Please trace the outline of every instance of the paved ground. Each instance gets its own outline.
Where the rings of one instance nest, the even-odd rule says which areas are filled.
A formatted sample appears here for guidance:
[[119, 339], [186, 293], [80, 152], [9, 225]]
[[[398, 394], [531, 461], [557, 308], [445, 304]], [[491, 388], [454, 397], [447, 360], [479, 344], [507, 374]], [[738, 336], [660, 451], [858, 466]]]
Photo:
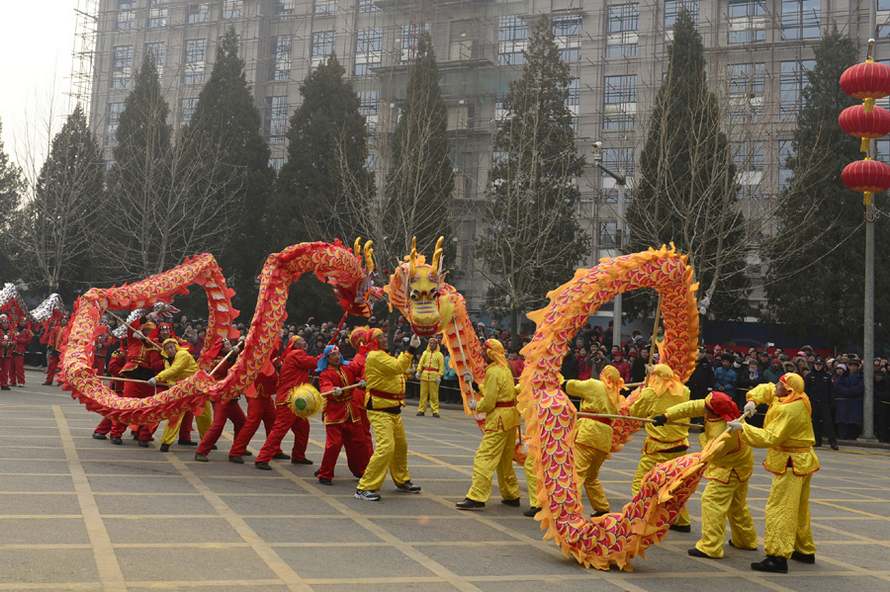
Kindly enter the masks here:
[[[317, 486], [310, 467], [278, 463], [271, 474], [225, 462], [225, 452], [215, 453], [210, 464], [193, 463], [191, 449], [163, 455], [155, 449], [140, 449], [130, 440], [121, 448], [89, 438], [97, 418], [56, 388], [30, 386], [0, 394], [0, 590], [106, 590], [321, 591], [492, 591], [682, 591], [696, 589], [740, 591], [890, 591], [890, 456], [885, 451], [821, 450], [823, 470], [815, 477], [811, 502], [818, 554], [817, 566], [792, 565], [794, 575], [758, 577], [747, 570], [747, 563], [761, 554], [729, 550], [723, 561], [692, 559], [685, 554], [696, 536], [671, 533], [666, 542], [635, 561], [635, 573], [588, 571], [563, 558], [551, 543], [543, 542], [536, 522], [496, 502], [483, 513], [459, 513], [452, 508], [468, 487], [472, 455], [479, 437], [475, 426], [456, 411], [445, 411], [442, 419], [406, 417], [412, 454], [410, 464], [414, 480], [425, 488], [421, 496], [394, 495], [387, 483], [379, 505], [351, 499], [354, 483], [344, 466], [334, 487]], [[602, 474], [614, 508], [626, 503], [638, 442], [608, 461]], [[757, 469], [749, 498], [760, 531], [769, 478]], [[310, 456], [318, 461], [324, 432], [314, 423]], [[698, 514], [698, 499], [691, 503], [693, 517]]]

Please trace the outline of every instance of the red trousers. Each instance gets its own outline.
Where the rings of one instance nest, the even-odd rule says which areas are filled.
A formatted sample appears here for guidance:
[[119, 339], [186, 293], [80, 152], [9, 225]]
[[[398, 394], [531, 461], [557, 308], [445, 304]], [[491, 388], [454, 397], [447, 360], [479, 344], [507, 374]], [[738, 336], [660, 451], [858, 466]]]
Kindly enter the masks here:
[[21, 385], [25, 385], [25, 368], [24, 364], [25, 360], [25, 356], [22, 354], [17, 354], [13, 356], [13, 362], [15, 378], [15, 383]]
[[221, 435], [225, 426], [227, 420], [232, 421], [236, 437], [244, 426], [246, 419], [236, 397], [226, 402], [216, 401], [213, 406], [213, 421], [210, 427], [201, 440], [196, 452], [203, 455], [209, 454]]
[[359, 478], [363, 475], [371, 455], [370, 444], [365, 435], [364, 428], [361, 422], [354, 422], [349, 421], [342, 423], [325, 425], [326, 435], [325, 448], [320, 468], [317, 475], [319, 479], [333, 479], [334, 470], [341, 448], [345, 446], [348, 466], [353, 475]]
[[121, 438], [126, 430], [127, 424], [119, 422], [115, 422], [110, 419], [103, 417], [102, 421], [97, 426], [94, 430], [94, 433], [105, 435], [110, 434], [112, 438]]
[[[261, 422], [264, 424], [265, 431], [267, 440], [272, 432], [276, 417], [275, 407], [274, 403], [270, 397], [247, 398], [247, 416], [246, 421], [242, 427], [237, 433], [229, 453], [229, 457], [243, 456], [250, 441], [255, 434]], [[280, 449], [274, 452], [279, 453]]]
[[308, 421], [293, 414], [287, 404], [276, 405], [276, 415], [273, 427], [256, 459], [256, 462], [269, 462], [280, 449], [280, 444], [288, 431], [292, 431], [294, 435], [294, 444], [292, 452], [292, 460], [304, 459], [307, 446], [310, 426]]
[[49, 355], [48, 362], [45, 384], [53, 384], [56, 372], [57, 372], [60, 359], [59, 353], [55, 352]]
[[10, 356], [0, 358], [0, 387], [8, 387], [15, 384], [15, 380], [13, 366], [13, 358]]
[[[152, 396], [157, 392], [165, 389], [161, 388], [156, 389], [149, 384], [130, 382], [123, 382], [123, 397], [144, 398]], [[141, 442], [147, 442], [151, 441], [154, 432], [159, 424], [155, 423], [151, 425], [139, 425], [137, 429], [137, 439]]]

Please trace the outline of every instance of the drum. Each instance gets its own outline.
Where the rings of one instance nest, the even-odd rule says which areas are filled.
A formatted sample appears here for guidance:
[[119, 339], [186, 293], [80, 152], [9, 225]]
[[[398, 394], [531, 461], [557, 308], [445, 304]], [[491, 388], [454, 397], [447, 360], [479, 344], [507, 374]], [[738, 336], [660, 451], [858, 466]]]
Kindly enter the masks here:
[[310, 384], [304, 384], [291, 388], [288, 398], [288, 405], [291, 410], [297, 417], [308, 418], [320, 412], [324, 406], [323, 398], [317, 389]]

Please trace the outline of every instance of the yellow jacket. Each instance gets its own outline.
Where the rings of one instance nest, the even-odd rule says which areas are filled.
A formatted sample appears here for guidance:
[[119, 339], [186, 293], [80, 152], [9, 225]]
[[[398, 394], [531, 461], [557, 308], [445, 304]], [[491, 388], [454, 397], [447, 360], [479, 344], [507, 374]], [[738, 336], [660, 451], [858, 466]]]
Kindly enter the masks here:
[[440, 350], [434, 352], [427, 349], [422, 354], [417, 366], [417, 371], [420, 375], [420, 380], [425, 381], [435, 381], [444, 375], [445, 367], [444, 356]]
[[[739, 432], [731, 434], [723, 446], [719, 455], [710, 462], [704, 474], [705, 478], [718, 481], [722, 483], [729, 483], [733, 472], [739, 481], [748, 481], [753, 471], [753, 452]], [[727, 426], [724, 420], [706, 412], [706, 399], [699, 399], [675, 405], [666, 410], [664, 414], [669, 420], [683, 419], [697, 417], [705, 417], [705, 431], [700, 437], [700, 442], [703, 447], [709, 442], [723, 434]]]
[[758, 404], [768, 404], [769, 408], [764, 420], [764, 428], [758, 428], [743, 422], [743, 437], [752, 447], [769, 448], [763, 465], [769, 472], [783, 475], [790, 464], [795, 475], [804, 476], [819, 471], [820, 463], [813, 449], [815, 441], [810, 412], [804, 399], [788, 397], [780, 398], [776, 396], [774, 383], [760, 384], [748, 392], [747, 399]]
[[[404, 406], [405, 384], [406, 373], [410, 367], [413, 357], [409, 352], [404, 352], [396, 358], [383, 351], [375, 350], [367, 354], [365, 366], [366, 393], [365, 402], [367, 408], [376, 410]], [[390, 395], [386, 397], [375, 395], [375, 392]]]
[[487, 414], [484, 427], [486, 432], [494, 432], [507, 431], [519, 425], [520, 421], [520, 415], [515, 405], [516, 395], [512, 373], [508, 367], [492, 363], [486, 367], [485, 376], [481, 387], [482, 399], [477, 403], [476, 412]]
[[[618, 412], [609, 395], [605, 385], [602, 381], [595, 379], [566, 381], [565, 392], [572, 396], [582, 398], [580, 411], [594, 413], [617, 414]], [[575, 438], [575, 443], [587, 446], [608, 454], [611, 450], [612, 433], [611, 420], [599, 420], [587, 418], [579, 418]]]
[[160, 383], [174, 384], [190, 377], [200, 369], [192, 356], [186, 348], [178, 347], [172, 363], [165, 357], [164, 359], [165, 369], [155, 376], [156, 380]]
[[[688, 401], [690, 390], [684, 386], [678, 395], [672, 395], [670, 391], [665, 391], [662, 395], [658, 395], [651, 387], [644, 388], [638, 397], [629, 408], [629, 415], [640, 417], [650, 417], [664, 413], [671, 406]], [[688, 428], [677, 425], [668, 425], [657, 427], [647, 422], [645, 428], [647, 435], [643, 448], [643, 453], [648, 454], [665, 451], [682, 446], [688, 447]]]

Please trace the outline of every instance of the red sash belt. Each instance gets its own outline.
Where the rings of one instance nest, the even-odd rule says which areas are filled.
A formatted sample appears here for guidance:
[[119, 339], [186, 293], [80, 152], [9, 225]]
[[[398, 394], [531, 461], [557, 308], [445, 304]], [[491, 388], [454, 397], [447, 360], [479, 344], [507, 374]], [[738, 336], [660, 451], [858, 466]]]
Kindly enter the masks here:
[[372, 389], [368, 392], [370, 392], [371, 396], [376, 397], [387, 400], [394, 401], [401, 401], [405, 399], [405, 394], [403, 393], [398, 394], [390, 393], [385, 392]]

